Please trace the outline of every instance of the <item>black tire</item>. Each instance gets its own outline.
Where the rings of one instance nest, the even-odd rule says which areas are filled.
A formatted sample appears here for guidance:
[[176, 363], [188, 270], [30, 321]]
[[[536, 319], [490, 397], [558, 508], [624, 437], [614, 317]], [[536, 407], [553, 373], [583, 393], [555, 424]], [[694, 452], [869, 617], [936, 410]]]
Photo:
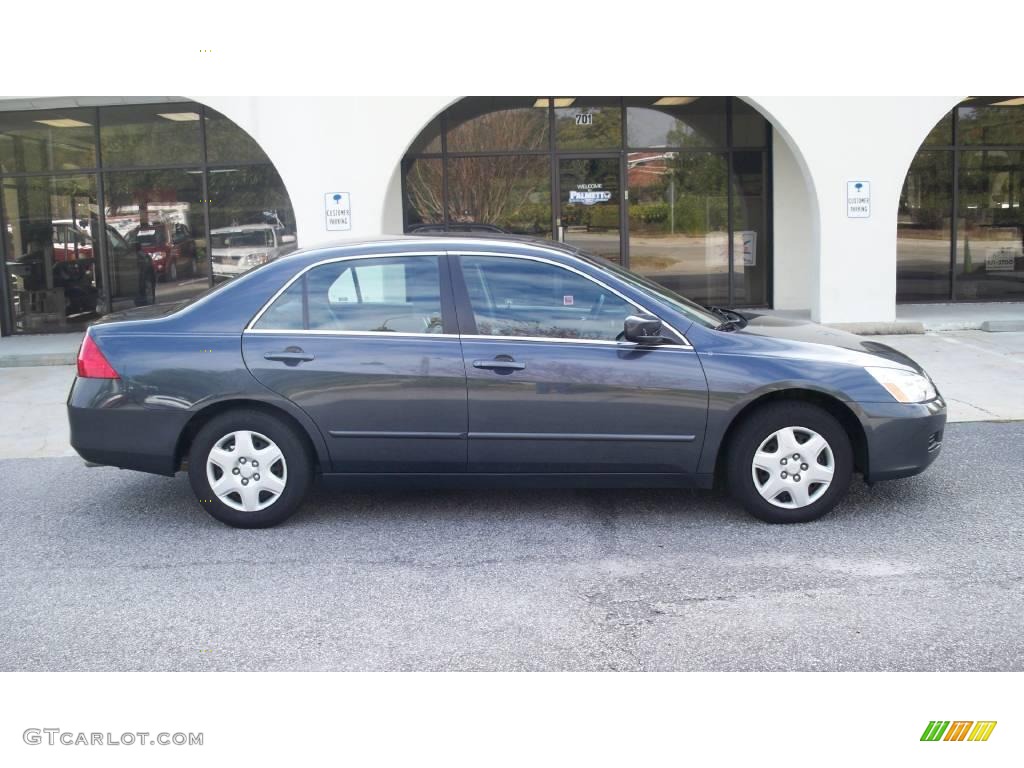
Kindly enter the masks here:
[[[264, 411], [249, 409], [239, 409], [226, 412], [213, 418], [199, 430], [190, 447], [188, 472], [191, 485], [201, 506], [214, 518], [230, 526], [241, 528], [265, 528], [275, 526], [290, 517], [298, 509], [305, 497], [313, 479], [313, 460], [301, 435], [285, 421]], [[207, 461], [214, 446], [226, 436], [240, 430], [248, 430], [264, 436], [275, 443], [283, 455], [287, 473], [283, 491], [264, 509], [253, 511], [238, 510], [223, 501], [213, 491], [207, 472]]]
[[[799, 523], [813, 521], [828, 513], [847, 492], [853, 474], [853, 454], [850, 439], [842, 425], [827, 411], [813, 404], [792, 401], [774, 403], [763, 406], [744, 419], [731, 438], [726, 459], [729, 491], [752, 516], [769, 523]], [[825, 439], [831, 451], [833, 473], [831, 482], [818, 497], [805, 506], [794, 508], [777, 507], [760, 493], [754, 479], [754, 456], [764, 442], [776, 432], [788, 427], [795, 427], [813, 431]], [[778, 502], [795, 501], [785, 493], [774, 498]], [[819, 486], [813, 485], [814, 491], [818, 492]]]

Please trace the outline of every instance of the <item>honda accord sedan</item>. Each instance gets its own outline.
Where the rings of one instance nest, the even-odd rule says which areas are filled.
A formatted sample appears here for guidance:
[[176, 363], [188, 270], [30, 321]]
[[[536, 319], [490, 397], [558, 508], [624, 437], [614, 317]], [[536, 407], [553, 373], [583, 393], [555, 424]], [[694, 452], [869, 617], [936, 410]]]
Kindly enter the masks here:
[[815, 324], [702, 307], [616, 265], [556, 243], [473, 236], [416, 237], [364, 241], [298, 252], [260, 266], [187, 303], [111, 314], [88, 330], [78, 355], [78, 374], [67, 401], [73, 447], [87, 462], [165, 475], [186, 471], [200, 505], [224, 524], [247, 528], [273, 526], [293, 514], [316, 479], [340, 488], [418, 486], [725, 487], [749, 513], [769, 523], [795, 523], [819, 519], [844, 496], [855, 472], [869, 483], [922, 473], [941, 449], [947, 407], [929, 377], [914, 361], [888, 346]]

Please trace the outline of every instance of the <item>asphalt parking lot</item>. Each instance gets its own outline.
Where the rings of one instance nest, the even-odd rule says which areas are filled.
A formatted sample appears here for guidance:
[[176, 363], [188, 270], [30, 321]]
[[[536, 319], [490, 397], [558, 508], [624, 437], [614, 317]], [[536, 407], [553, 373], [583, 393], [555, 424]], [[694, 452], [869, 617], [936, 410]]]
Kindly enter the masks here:
[[169, 479], [109, 469], [88, 469], [74, 457], [0, 460], [6, 499], [0, 510], [0, 670], [1024, 670], [1024, 523], [1023, 422], [951, 424], [942, 456], [925, 475], [868, 488], [857, 480], [847, 501], [823, 521], [801, 526], [768, 526], [749, 518], [722, 494], [684, 491], [557, 491], [316, 493], [301, 513], [277, 530], [245, 531], [223, 527], [197, 508], [184, 475]]

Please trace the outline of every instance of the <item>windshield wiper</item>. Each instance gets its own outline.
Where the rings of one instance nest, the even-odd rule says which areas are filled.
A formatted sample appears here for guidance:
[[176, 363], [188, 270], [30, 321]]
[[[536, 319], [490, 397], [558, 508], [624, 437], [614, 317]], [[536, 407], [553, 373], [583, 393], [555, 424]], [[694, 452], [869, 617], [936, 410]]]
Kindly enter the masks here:
[[724, 321], [714, 328], [715, 330], [726, 331], [741, 329], [747, 325], [748, 321], [743, 315], [736, 311], [715, 306], [710, 305], [705, 308]]

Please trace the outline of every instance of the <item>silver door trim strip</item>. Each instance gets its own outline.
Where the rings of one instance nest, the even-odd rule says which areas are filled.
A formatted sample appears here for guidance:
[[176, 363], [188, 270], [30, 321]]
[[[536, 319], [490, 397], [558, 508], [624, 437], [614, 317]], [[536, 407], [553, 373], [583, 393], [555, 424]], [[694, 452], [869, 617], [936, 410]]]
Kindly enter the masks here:
[[695, 435], [634, 434], [559, 433], [533, 433], [521, 432], [509, 433], [471, 432], [467, 434], [469, 439], [492, 440], [555, 440], [578, 441], [618, 441], [641, 442], [691, 442], [695, 441]]
[[349, 430], [329, 430], [330, 437], [343, 438], [388, 438], [411, 439], [452, 439], [463, 440], [467, 438], [467, 432], [423, 432], [401, 431], [371, 431]]

